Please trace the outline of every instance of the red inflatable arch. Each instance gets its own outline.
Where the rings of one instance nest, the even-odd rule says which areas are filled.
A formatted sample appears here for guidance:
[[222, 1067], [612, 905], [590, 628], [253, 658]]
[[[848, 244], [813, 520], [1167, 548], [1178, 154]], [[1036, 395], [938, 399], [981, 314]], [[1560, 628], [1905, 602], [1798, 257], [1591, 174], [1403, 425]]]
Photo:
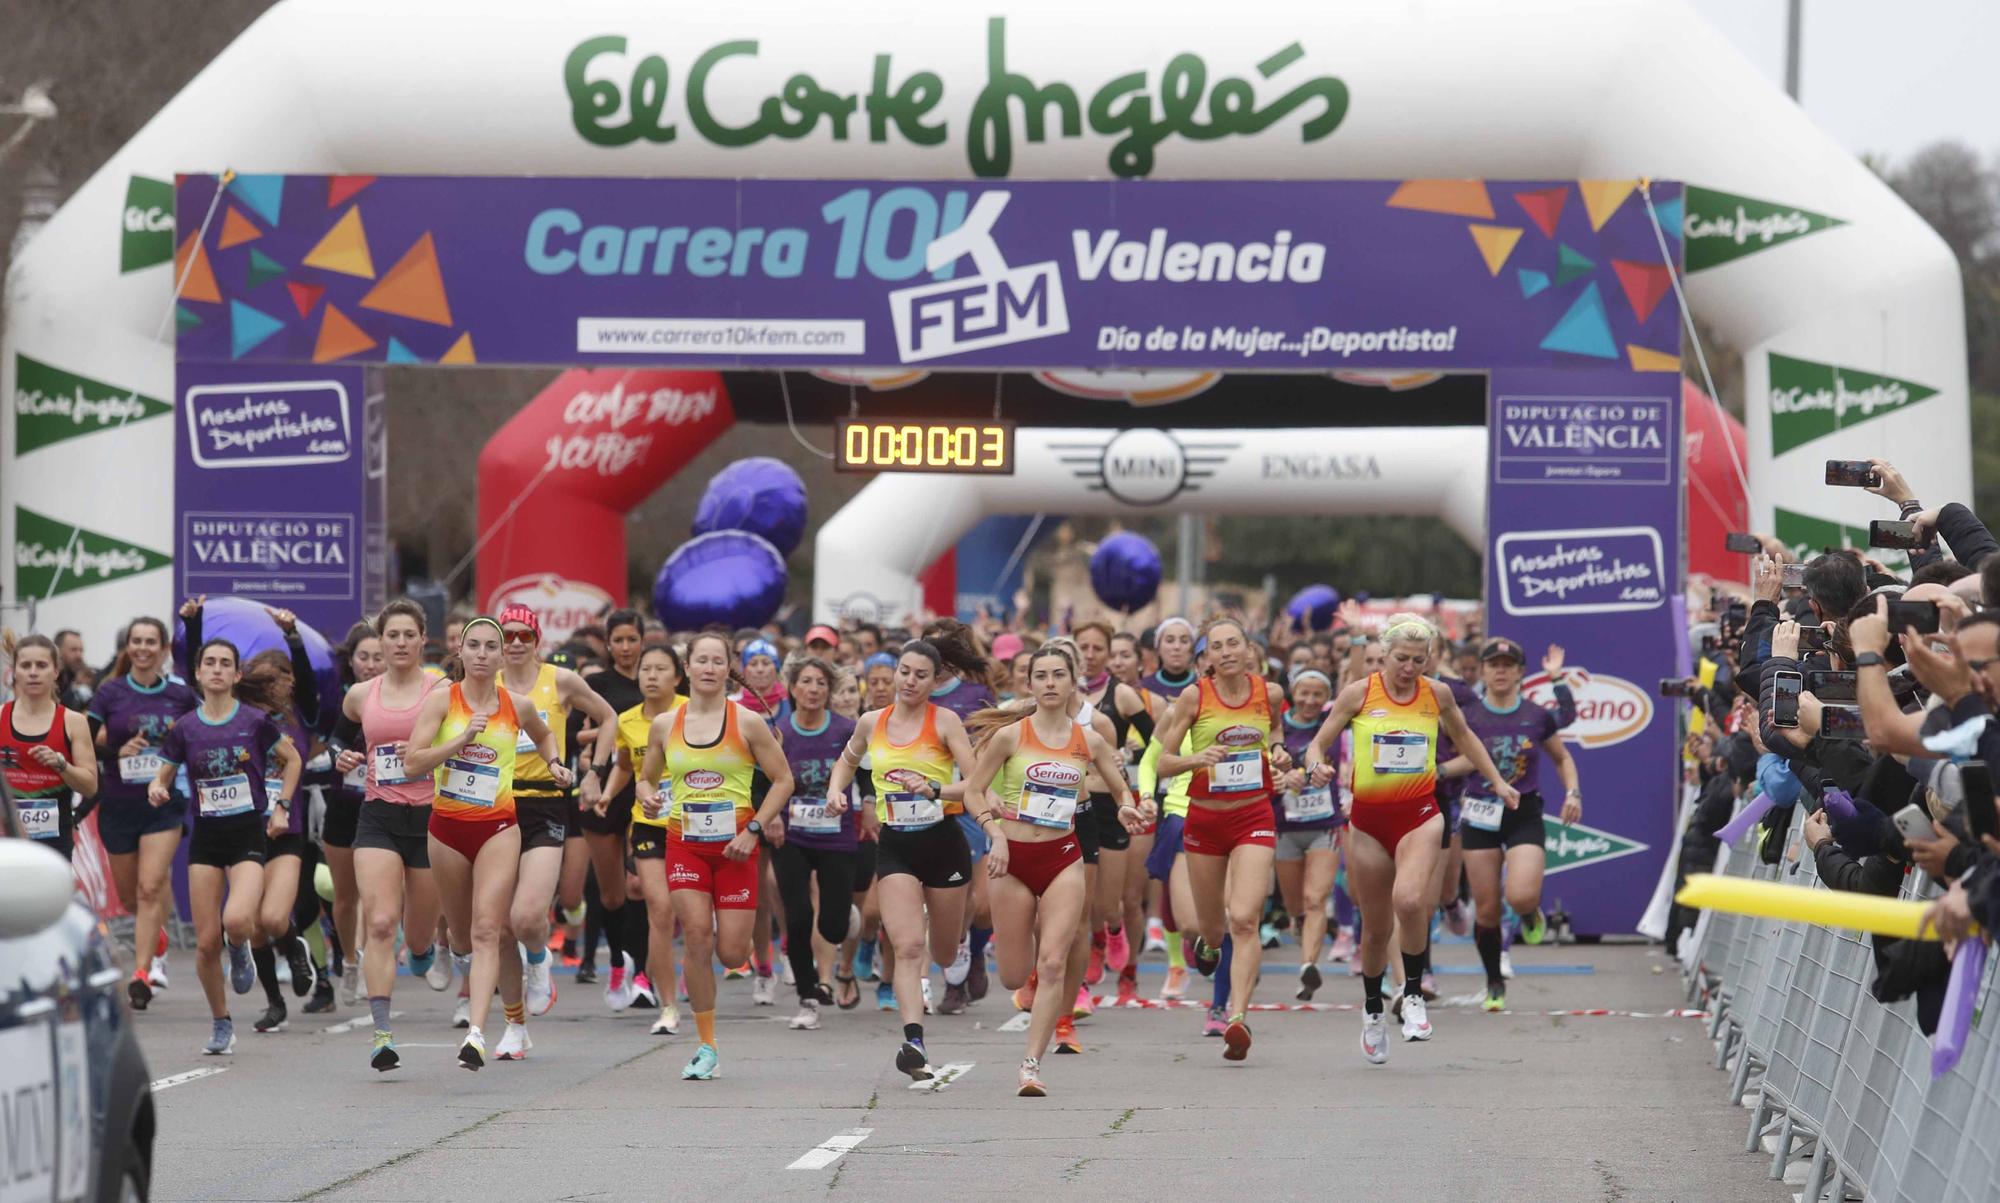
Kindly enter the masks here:
[[543, 613], [545, 637], [558, 639], [628, 594], [626, 516], [734, 424], [734, 414], [720, 374], [701, 371], [575, 370], [564, 372], [499, 430], [481, 451], [477, 467], [478, 525], [477, 596], [489, 614], [511, 599], [526, 601]]

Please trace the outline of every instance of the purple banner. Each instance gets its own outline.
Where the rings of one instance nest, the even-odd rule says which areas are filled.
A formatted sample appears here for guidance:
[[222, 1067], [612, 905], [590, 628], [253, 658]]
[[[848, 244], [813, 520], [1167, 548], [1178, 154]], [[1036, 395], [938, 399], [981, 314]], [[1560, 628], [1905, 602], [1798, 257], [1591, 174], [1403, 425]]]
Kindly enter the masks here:
[[[750, 180], [238, 176], [215, 211], [181, 297], [180, 358], [222, 361], [979, 367], [1295, 370], [1597, 365], [1673, 371], [1679, 333], [1653, 221], [1633, 181], [1009, 182], [973, 183]], [[1661, 483], [1661, 447], [1524, 444], [1510, 450], [1510, 472], [1630, 459], [1617, 479]], [[217, 181], [200, 175], [179, 180], [178, 213], [209, 214]], [[1670, 247], [1678, 246], [1679, 184], [1651, 184]], [[1557, 413], [1541, 422], [1550, 432], [1598, 428], [1593, 417]]]

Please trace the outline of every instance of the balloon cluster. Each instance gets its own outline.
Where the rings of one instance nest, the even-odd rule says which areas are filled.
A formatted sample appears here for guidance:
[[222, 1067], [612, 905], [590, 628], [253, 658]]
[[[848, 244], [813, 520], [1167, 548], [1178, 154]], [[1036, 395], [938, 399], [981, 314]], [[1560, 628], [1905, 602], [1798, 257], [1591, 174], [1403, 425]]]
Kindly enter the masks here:
[[656, 578], [653, 594], [656, 614], [670, 629], [689, 630], [716, 623], [734, 627], [759, 626], [771, 619], [782, 605], [788, 582], [785, 558], [803, 540], [809, 507], [804, 482], [788, 464], [770, 457], [753, 457], [732, 462], [712, 477], [698, 504], [690, 540], [668, 555]]

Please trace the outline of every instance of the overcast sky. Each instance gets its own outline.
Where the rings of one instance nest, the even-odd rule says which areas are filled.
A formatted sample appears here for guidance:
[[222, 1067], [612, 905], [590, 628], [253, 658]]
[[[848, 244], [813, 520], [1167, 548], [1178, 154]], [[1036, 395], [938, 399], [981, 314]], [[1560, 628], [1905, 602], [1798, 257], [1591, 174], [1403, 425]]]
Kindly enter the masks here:
[[[1803, 0], [1801, 103], [1809, 115], [1852, 153], [1885, 152], [1897, 160], [1935, 140], [1955, 137], [1985, 156], [2000, 154], [2000, 0], [1898, 0], [1892, 4], [1861, 0]], [[1784, 80], [1786, 0], [1688, 0], [1694, 7], [1780, 88]]]

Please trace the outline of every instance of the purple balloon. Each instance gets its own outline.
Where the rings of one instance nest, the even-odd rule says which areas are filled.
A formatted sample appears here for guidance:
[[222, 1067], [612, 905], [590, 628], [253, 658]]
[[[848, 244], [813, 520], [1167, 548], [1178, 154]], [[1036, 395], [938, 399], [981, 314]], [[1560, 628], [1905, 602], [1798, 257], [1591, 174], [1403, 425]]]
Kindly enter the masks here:
[[1099, 599], [1113, 608], [1129, 612], [1144, 607], [1156, 597], [1162, 574], [1162, 561], [1157, 547], [1145, 537], [1129, 531], [1120, 531], [1110, 535], [1100, 543], [1091, 558], [1089, 568], [1092, 587]]
[[1312, 631], [1328, 630], [1332, 627], [1341, 600], [1338, 591], [1325, 584], [1312, 584], [1298, 591], [1286, 605], [1285, 612], [1300, 629]]
[[[236, 646], [243, 661], [270, 649], [289, 655], [282, 632], [259, 602], [231, 596], [210, 598], [203, 608], [201, 627], [204, 640], [225, 638]], [[342, 702], [342, 689], [331, 644], [314, 628], [301, 619], [296, 624], [315, 672], [322, 716], [335, 714]], [[174, 645], [177, 663], [186, 664], [193, 650], [186, 647], [185, 622], [175, 617]]]
[[802, 542], [808, 515], [806, 486], [795, 470], [781, 460], [768, 457], [753, 457], [731, 462], [712, 477], [700, 500], [691, 530], [694, 535], [730, 530], [748, 531], [763, 538], [787, 556]]
[[1727, 823], [1714, 834], [1725, 845], [1734, 846], [1772, 807], [1775, 801], [1766, 794], [1759, 793]]
[[1960, 943], [1957, 947], [1937, 1028], [1933, 1036], [1932, 1074], [1935, 1079], [1950, 1071], [1961, 1058], [1979, 995], [1979, 985], [1988, 955], [1987, 945], [1983, 937], [1976, 936]]
[[662, 565], [653, 592], [656, 615], [672, 630], [694, 630], [715, 622], [734, 628], [760, 626], [771, 619], [784, 601], [788, 578], [784, 557], [768, 540], [747, 531], [728, 530], [702, 534], [677, 548]]

